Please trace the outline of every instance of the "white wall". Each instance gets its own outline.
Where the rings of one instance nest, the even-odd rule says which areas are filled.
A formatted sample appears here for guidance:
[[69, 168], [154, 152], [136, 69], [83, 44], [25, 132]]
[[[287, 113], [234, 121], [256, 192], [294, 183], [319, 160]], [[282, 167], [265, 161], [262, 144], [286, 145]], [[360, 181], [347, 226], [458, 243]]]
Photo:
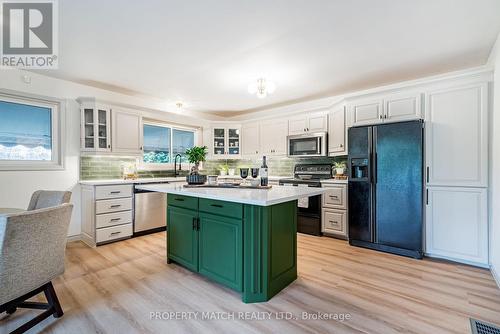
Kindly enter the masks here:
[[489, 59], [489, 64], [495, 67], [494, 76], [493, 99], [493, 111], [491, 129], [492, 138], [491, 139], [491, 151], [490, 167], [491, 169], [490, 180], [490, 260], [493, 274], [495, 275], [497, 282], [500, 287], [500, 33]]
[[[206, 122], [195, 114], [186, 116], [180, 113], [166, 112], [163, 101], [123, 95], [63, 80], [47, 77], [33, 73], [15, 70], [0, 70], [0, 89], [4, 89], [62, 99], [67, 99], [66, 110], [66, 123], [62, 130], [65, 131], [65, 169], [58, 171], [0, 171], [0, 207], [10, 207], [23, 208], [27, 207], [31, 194], [36, 190], [42, 189], [51, 190], [69, 190], [73, 192], [72, 201], [75, 205], [69, 230], [69, 236], [79, 235], [81, 231], [80, 212], [80, 193], [78, 183], [79, 178], [80, 128], [80, 112], [76, 97], [95, 97], [101, 100], [122, 105], [133, 106], [141, 110], [146, 117], [173, 122], [197, 126], [203, 126]], [[23, 80], [23, 75], [29, 75], [32, 83], [26, 84]]]

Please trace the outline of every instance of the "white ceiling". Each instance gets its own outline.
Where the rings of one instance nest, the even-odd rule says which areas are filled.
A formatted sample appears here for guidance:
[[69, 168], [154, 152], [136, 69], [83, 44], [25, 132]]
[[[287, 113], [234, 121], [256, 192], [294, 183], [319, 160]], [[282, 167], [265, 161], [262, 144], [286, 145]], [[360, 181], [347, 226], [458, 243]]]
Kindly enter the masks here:
[[[117, 91], [160, 98], [173, 105], [181, 99], [188, 110], [230, 115], [288, 102], [333, 95], [383, 84], [466, 68], [484, 64], [500, 28], [500, 0], [255, 0], [179, 1], [151, 0], [137, 1], [107, 0], [59, 1], [60, 19], [60, 69], [48, 74]], [[262, 101], [247, 93], [247, 84], [262, 76], [277, 83], [277, 91]]]

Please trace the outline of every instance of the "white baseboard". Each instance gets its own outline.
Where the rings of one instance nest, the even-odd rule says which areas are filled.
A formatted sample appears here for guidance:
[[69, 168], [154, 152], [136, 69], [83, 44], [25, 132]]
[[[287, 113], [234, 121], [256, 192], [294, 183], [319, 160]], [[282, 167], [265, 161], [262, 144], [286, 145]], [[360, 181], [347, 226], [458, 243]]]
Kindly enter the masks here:
[[67, 242], [81, 241], [81, 239], [82, 239], [80, 234], [76, 235], [68, 236], [67, 238]]
[[471, 261], [463, 260], [445, 256], [432, 254], [426, 253], [424, 253], [425, 256], [431, 258], [437, 259], [444, 260], [460, 264], [464, 264], [477, 267], [488, 269], [490, 269], [490, 265], [484, 263], [480, 263]]
[[496, 270], [494, 266], [491, 266], [490, 268], [492, 275], [495, 280], [498, 287], [500, 288], [500, 276], [498, 272]]

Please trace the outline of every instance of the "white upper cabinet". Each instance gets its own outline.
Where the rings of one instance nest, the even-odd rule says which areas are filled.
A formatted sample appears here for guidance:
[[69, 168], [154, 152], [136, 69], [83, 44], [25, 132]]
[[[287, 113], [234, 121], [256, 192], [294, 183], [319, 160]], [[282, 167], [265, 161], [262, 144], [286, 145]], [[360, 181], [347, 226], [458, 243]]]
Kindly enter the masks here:
[[426, 121], [426, 153], [427, 181], [428, 185], [452, 186], [488, 187], [488, 151], [488, 136], [487, 119], [488, 115], [487, 98], [487, 84], [477, 84], [428, 92], [425, 99], [426, 107], [425, 117]]
[[289, 130], [289, 134], [291, 135], [302, 134], [307, 132], [308, 120], [306, 116], [302, 116], [304, 117], [297, 117], [291, 118], [288, 122]]
[[273, 119], [275, 120], [270, 120], [261, 122], [260, 127], [260, 154], [269, 156], [270, 155], [287, 155], [287, 148], [288, 120]]
[[368, 99], [355, 100], [349, 103], [349, 111], [351, 114], [351, 122], [353, 126], [358, 126], [375, 124], [389, 122], [395, 122], [420, 119], [422, 116], [421, 100], [422, 98], [420, 93], [394, 93], [396, 94], [385, 95], [374, 98]]
[[127, 111], [114, 108], [111, 113], [112, 115], [112, 153], [143, 154], [143, 130], [142, 117], [137, 113], [131, 111]]
[[351, 115], [352, 120], [351, 123], [354, 126], [368, 125], [378, 123], [383, 121], [383, 99], [376, 100], [365, 100], [355, 101], [349, 104], [349, 108]]
[[384, 99], [384, 121], [388, 121], [395, 122], [419, 119], [422, 117], [422, 113], [421, 102], [422, 97], [420, 93], [408, 95], [409, 94], [400, 94], [389, 96]]
[[319, 132], [323, 132], [327, 131], [328, 125], [328, 115], [323, 113], [319, 114], [314, 114], [294, 117], [288, 120], [288, 135], [294, 135], [308, 133]]
[[341, 106], [333, 109], [329, 116], [328, 137], [328, 150], [330, 155], [334, 156], [347, 155], [347, 145], [345, 107]]
[[488, 228], [487, 205], [487, 188], [434, 187], [428, 187], [428, 204], [426, 208], [426, 254], [457, 261], [486, 266], [488, 262]]
[[260, 124], [257, 122], [253, 123], [242, 124], [242, 155], [246, 156], [250, 156], [260, 154], [261, 149], [260, 146]]
[[310, 115], [308, 119], [308, 124], [307, 128], [308, 132], [326, 132], [328, 129], [328, 115], [326, 114], [319, 114], [315, 115]]
[[110, 108], [106, 106], [97, 104], [93, 101], [89, 100], [90, 101], [81, 101], [81, 150], [87, 152], [111, 152], [111, 125]]
[[212, 136], [212, 146], [211, 155], [213, 158], [226, 159], [236, 159], [241, 157], [241, 125], [214, 125], [211, 132]]

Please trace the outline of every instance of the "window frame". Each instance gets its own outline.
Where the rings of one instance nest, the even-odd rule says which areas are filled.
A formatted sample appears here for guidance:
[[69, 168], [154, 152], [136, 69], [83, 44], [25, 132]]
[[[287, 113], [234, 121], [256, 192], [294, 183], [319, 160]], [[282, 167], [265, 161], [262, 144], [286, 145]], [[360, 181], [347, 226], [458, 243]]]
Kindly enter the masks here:
[[59, 99], [9, 91], [0, 89], [0, 101], [46, 108], [51, 109], [51, 151], [52, 159], [44, 161], [38, 160], [0, 160], [0, 171], [35, 171], [58, 170], [64, 170], [64, 129], [66, 101]]
[[[170, 158], [173, 159], [174, 158], [173, 151], [173, 136], [174, 130], [188, 131], [193, 133], [193, 140], [195, 147], [198, 142], [198, 128], [191, 127], [156, 121], [148, 120], [143, 120], [142, 126], [146, 125], [162, 127], [166, 128], [170, 128]], [[144, 162], [144, 151], [141, 157], [140, 162], [138, 166], [140, 170], [154, 171], [174, 169], [174, 162], [164, 163], [150, 163]], [[187, 163], [183, 163], [189, 165], [188, 171], [191, 165], [192, 164]]]

